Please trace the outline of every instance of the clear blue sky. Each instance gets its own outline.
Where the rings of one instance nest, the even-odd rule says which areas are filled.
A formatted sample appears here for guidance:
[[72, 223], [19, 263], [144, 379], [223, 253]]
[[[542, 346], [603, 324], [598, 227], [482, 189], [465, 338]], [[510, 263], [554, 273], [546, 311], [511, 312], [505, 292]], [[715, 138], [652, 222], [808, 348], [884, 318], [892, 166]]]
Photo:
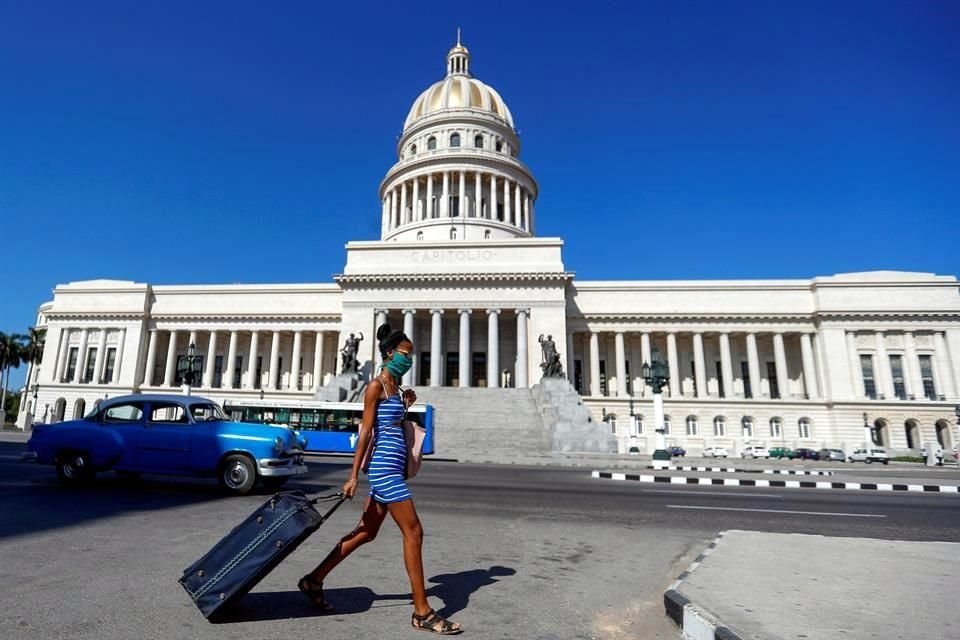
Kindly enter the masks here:
[[960, 2], [944, 1], [551, 2], [549, 10], [518, 2], [97, 2], [0, 1], [0, 331], [24, 332], [56, 283], [95, 278], [126, 279], [149, 283], [326, 282], [344, 266], [344, 242], [378, 237], [380, 212], [375, 189], [395, 158], [395, 143], [412, 100], [444, 73], [444, 57], [461, 25], [475, 75], [498, 89], [511, 108], [523, 141], [522, 157], [539, 181], [538, 235], [565, 237], [565, 264], [582, 279], [648, 279], [808, 277], [847, 271], [893, 269], [957, 274], [960, 197]]

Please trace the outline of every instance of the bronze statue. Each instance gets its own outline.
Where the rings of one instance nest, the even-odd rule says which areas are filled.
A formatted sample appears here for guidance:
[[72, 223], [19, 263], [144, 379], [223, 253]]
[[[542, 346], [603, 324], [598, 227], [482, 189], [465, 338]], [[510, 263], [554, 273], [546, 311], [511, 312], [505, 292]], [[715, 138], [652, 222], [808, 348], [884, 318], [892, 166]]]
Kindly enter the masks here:
[[355, 337], [355, 333], [350, 333], [340, 353], [342, 357], [341, 374], [354, 374], [359, 373], [360, 365], [356, 357], [359, 350], [359, 344], [364, 338], [362, 332], [359, 332], [359, 337]]
[[552, 334], [545, 337], [541, 334], [538, 339], [541, 346], [543, 360], [540, 366], [543, 372], [543, 378], [565, 378], [559, 352], [556, 349], [556, 345], [552, 338]]

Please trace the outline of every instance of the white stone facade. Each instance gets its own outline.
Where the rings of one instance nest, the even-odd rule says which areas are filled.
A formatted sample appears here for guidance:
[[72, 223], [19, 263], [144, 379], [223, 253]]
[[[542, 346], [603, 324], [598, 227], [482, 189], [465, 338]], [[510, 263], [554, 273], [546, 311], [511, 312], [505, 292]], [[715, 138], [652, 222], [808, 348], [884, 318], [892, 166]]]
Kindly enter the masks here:
[[665, 393], [665, 411], [671, 420], [668, 440], [695, 453], [716, 443], [737, 452], [745, 444], [857, 447], [863, 440], [863, 413], [876, 428], [878, 441], [894, 450], [918, 449], [926, 442], [956, 443], [953, 406], [960, 401], [960, 289], [956, 276], [895, 272], [844, 274], [807, 280], [578, 282], [563, 264], [561, 238], [536, 238], [534, 206], [539, 188], [531, 172], [519, 159], [520, 142], [509, 110], [497, 92], [469, 75], [469, 53], [460, 43], [448, 54], [448, 74], [416, 99], [398, 144], [398, 160], [381, 183], [382, 238], [347, 243], [345, 268], [332, 284], [169, 286], [105, 280], [62, 284], [39, 310], [36, 326], [48, 329], [43, 361], [28, 372], [20, 421], [69, 419], [91, 408], [96, 399], [136, 391], [156, 392], [179, 388], [175, 366], [191, 342], [206, 359], [198, 393], [220, 400], [257, 397], [308, 399], [339, 367], [339, 351], [348, 333], [364, 334], [359, 360], [369, 374], [375, 364], [374, 330], [385, 318], [411, 335], [419, 353], [406, 384], [440, 386], [530, 386], [540, 380], [540, 336], [552, 335], [569, 377], [599, 420], [606, 414], [624, 449], [653, 450], [652, 397], [638, 374], [655, 349], [670, 366], [671, 378]]

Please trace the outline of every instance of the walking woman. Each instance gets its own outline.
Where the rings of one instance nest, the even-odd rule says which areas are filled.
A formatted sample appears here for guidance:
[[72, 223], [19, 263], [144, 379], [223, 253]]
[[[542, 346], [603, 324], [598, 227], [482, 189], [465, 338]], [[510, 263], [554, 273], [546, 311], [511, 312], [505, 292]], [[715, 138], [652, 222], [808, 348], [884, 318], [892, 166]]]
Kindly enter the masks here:
[[423, 530], [405, 479], [406, 449], [401, 421], [407, 408], [416, 401], [416, 394], [411, 388], [400, 393], [399, 382], [412, 365], [414, 345], [402, 331], [392, 331], [389, 323], [379, 327], [376, 335], [383, 362], [379, 374], [368, 384], [364, 397], [364, 411], [350, 476], [342, 490], [351, 500], [356, 492], [358, 475], [368, 446], [374, 447], [368, 470], [370, 493], [357, 527], [343, 538], [317, 567], [299, 581], [298, 587], [320, 610], [329, 611], [334, 608], [324, 598], [323, 583], [328, 574], [358, 547], [374, 540], [387, 514], [391, 515], [402, 532], [404, 562], [411, 586], [414, 609], [411, 622], [414, 629], [445, 635], [455, 635], [463, 632], [459, 624], [444, 619], [431, 608], [426, 598], [422, 560]]

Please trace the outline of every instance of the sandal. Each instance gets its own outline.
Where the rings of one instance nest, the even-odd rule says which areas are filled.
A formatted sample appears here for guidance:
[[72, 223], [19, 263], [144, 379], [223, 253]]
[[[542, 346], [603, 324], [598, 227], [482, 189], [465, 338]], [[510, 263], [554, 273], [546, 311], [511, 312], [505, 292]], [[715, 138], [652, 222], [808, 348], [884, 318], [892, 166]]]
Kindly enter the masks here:
[[309, 574], [301, 578], [297, 585], [299, 590], [309, 599], [314, 606], [323, 611], [332, 611], [334, 606], [326, 601], [324, 595], [322, 582], [318, 583], [312, 579]]
[[463, 632], [463, 630], [458, 623], [453, 623], [441, 616], [431, 609], [424, 615], [413, 614], [411, 623], [414, 629], [423, 631], [432, 632], [441, 635], [457, 635]]

